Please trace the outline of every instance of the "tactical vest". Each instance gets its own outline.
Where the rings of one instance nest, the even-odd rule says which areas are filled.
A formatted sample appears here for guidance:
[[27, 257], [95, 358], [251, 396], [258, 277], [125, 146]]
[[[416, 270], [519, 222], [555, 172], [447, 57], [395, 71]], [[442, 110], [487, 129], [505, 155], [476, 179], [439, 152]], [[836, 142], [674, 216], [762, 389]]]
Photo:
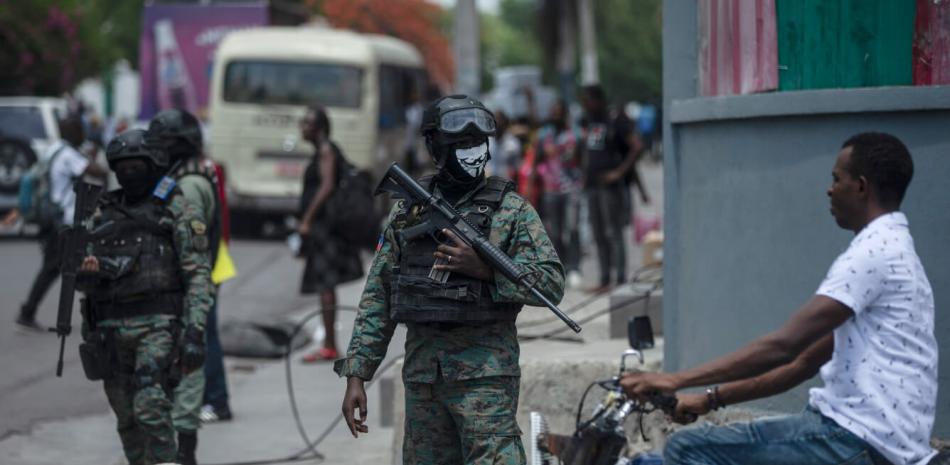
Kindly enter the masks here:
[[[103, 195], [100, 205], [101, 216], [97, 220], [90, 234], [91, 255], [96, 256], [100, 264], [100, 273], [103, 277], [87, 295], [98, 320], [155, 314], [181, 315], [183, 306], [183, 281], [173, 238], [174, 231], [171, 223], [166, 221], [163, 225], [160, 220], [167, 215], [166, 202], [155, 197], [134, 206], [121, 205], [121, 196], [118, 192]], [[182, 195], [177, 188], [170, 196]]]
[[219, 192], [219, 180], [213, 162], [207, 158], [199, 157], [194, 157], [186, 160], [178, 167], [172, 175], [177, 180], [188, 175], [197, 175], [203, 177], [208, 180], [211, 185], [214, 192], [214, 199], [213, 216], [208, 227], [208, 235], [210, 244], [211, 258], [211, 267], [214, 267], [219, 249], [222, 231]]
[[[514, 303], [495, 303], [492, 299], [489, 283], [457, 273], [450, 273], [446, 283], [441, 283], [428, 277], [435, 260], [433, 255], [439, 244], [430, 236], [426, 235], [407, 241], [402, 239], [401, 229], [422, 222], [426, 216], [425, 209], [411, 209], [403, 202], [403, 206], [393, 219], [396, 239], [400, 246], [400, 258], [393, 272], [393, 282], [390, 286], [390, 313], [393, 320], [398, 322], [474, 324], [515, 320], [523, 305]], [[490, 232], [492, 217], [501, 204], [507, 192], [514, 189], [514, 182], [495, 176], [489, 178], [465, 206], [459, 209], [461, 214], [486, 237]], [[431, 179], [423, 179], [419, 182], [431, 190]]]

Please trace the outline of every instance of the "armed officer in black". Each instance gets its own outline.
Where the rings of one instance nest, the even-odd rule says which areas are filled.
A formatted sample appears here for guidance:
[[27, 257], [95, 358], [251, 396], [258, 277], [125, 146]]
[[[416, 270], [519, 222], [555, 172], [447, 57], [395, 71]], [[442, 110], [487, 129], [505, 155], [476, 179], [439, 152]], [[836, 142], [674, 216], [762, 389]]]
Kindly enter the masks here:
[[202, 368], [204, 360], [204, 326], [212, 298], [208, 229], [197, 212], [163, 174], [169, 165], [167, 155], [146, 145], [142, 130], [130, 130], [111, 141], [106, 152], [109, 165], [115, 172], [122, 189], [105, 194], [99, 200], [96, 212], [84, 225], [89, 239], [76, 285], [85, 293], [81, 354], [87, 376], [92, 380], [103, 380], [106, 394], [118, 421], [117, 428], [129, 465], [141, 465], [177, 462], [176, 434], [172, 423], [172, 390], [178, 373], [186, 375]]

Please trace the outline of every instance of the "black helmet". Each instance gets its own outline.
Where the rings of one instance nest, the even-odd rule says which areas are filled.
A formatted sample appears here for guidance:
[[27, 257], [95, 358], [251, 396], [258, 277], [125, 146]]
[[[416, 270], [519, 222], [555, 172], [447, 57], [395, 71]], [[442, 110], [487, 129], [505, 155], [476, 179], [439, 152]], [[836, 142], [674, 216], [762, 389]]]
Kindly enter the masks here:
[[464, 95], [451, 95], [435, 100], [424, 112], [421, 125], [421, 132], [425, 139], [428, 150], [435, 160], [436, 166], [441, 169], [444, 165], [448, 154], [455, 147], [463, 146], [467, 147], [479, 141], [487, 140], [487, 137], [495, 133], [496, 125], [494, 117], [490, 111], [477, 99]]
[[124, 132], [112, 139], [106, 148], [106, 155], [107, 161], [111, 169], [115, 170], [115, 164], [119, 161], [127, 159], [144, 158], [157, 168], [161, 169], [168, 168], [169, 164], [169, 159], [168, 154], [149, 145], [146, 141], [146, 131], [141, 129], [133, 129]]
[[[177, 141], [184, 141], [189, 147], [192, 154], [197, 154], [201, 152], [202, 144], [202, 134], [200, 125], [196, 117], [187, 111], [176, 109], [169, 109], [160, 112], [154, 116], [150, 122], [147, 135], [150, 145], [167, 151], [174, 146]], [[174, 156], [179, 154], [170, 154]]]
[[424, 112], [421, 127], [422, 134], [426, 136], [436, 131], [448, 134], [459, 134], [467, 132], [484, 136], [493, 135], [495, 131], [495, 119], [491, 112], [477, 99], [464, 95], [451, 95], [439, 99], [433, 102]]

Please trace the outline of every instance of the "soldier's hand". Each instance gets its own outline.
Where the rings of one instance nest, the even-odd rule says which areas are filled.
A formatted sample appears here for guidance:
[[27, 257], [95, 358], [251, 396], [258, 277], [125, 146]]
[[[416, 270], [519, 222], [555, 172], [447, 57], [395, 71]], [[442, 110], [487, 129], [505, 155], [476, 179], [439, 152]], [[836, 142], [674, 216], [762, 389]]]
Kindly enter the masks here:
[[434, 269], [460, 273], [479, 280], [490, 281], [493, 277], [492, 269], [481, 259], [472, 247], [467, 244], [451, 231], [443, 228], [442, 233], [452, 242], [452, 246], [443, 244], [438, 246], [437, 251], [433, 253], [436, 258], [441, 258], [447, 262], [443, 264], [437, 264], [433, 266]]
[[[367, 399], [363, 380], [358, 377], [352, 376], [347, 378], [347, 386], [342, 406], [343, 414], [347, 424], [354, 438], [358, 438], [359, 433], [368, 433], [368, 428], [366, 424], [367, 412]], [[353, 412], [358, 409], [360, 411], [358, 419]]]
[[80, 272], [92, 273], [96, 273], [100, 270], [98, 259], [94, 256], [85, 256], [80, 266]]
[[195, 327], [188, 327], [183, 338], [180, 359], [182, 372], [186, 374], [203, 368], [206, 354], [204, 332]]

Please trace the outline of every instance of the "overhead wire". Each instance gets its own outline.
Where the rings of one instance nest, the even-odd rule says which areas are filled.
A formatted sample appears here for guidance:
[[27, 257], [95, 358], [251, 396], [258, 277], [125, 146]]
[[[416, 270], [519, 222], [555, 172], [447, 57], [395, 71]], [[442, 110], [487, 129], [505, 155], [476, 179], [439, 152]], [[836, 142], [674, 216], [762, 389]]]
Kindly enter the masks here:
[[[314, 461], [314, 463], [321, 463], [326, 459], [317, 449], [318, 445], [322, 443], [343, 419], [342, 411], [334, 419], [314, 440], [310, 439], [302, 420], [297, 402], [293, 384], [291, 356], [293, 352], [293, 340], [311, 319], [323, 313], [323, 309], [318, 309], [307, 314], [295, 325], [286, 342], [284, 355], [286, 388], [291, 409], [297, 431], [306, 446], [298, 451], [282, 457], [245, 461], [213, 463], [209, 465], [267, 465], [308, 461]], [[377, 374], [382, 374], [389, 370], [405, 354], [400, 354], [381, 366], [377, 369]], [[336, 305], [335, 310], [358, 312], [360, 308], [355, 306]], [[372, 380], [366, 383], [367, 388], [373, 384]]]

